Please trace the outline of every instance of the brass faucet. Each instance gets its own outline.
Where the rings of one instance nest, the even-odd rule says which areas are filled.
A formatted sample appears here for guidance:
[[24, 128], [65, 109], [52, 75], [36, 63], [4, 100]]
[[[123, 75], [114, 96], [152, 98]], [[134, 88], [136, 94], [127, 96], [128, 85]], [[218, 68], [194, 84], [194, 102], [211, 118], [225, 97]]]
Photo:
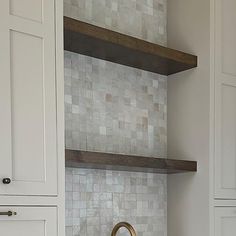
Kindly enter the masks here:
[[134, 229], [129, 223], [125, 222], [121, 222], [117, 224], [116, 224], [113, 229], [111, 235], [112, 236], [116, 236], [116, 235], [118, 231], [121, 227], [126, 227], [124, 228], [128, 229], [129, 232], [131, 236], [136, 236], [136, 233]]

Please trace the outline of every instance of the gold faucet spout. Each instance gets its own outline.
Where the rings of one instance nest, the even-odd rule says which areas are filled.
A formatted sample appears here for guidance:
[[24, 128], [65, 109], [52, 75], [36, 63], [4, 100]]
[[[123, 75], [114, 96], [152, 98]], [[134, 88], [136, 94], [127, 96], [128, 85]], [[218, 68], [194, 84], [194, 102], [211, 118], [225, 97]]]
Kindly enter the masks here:
[[116, 236], [116, 235], [118, 231], [121, 227], [126, 227], [124, 228], [128, 229], [129, 232], [131, 236], [136, 236], [136, 233], [134, 229], [129, 223], [125, 222], [121, 222], [117, 224], [116, 224], [113, 229], [111, 235], [112, 236]]

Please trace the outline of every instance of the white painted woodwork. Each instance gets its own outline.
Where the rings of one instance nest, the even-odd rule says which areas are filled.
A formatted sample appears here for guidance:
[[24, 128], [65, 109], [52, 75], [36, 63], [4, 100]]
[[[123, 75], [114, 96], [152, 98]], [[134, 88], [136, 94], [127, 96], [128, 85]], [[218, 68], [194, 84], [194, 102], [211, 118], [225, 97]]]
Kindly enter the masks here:
[[[63, 32], [63, 0], [55, 0], [55, 20], [56, 50], [56, 94], [57, 102], [56, 106], [57, 110], [57, 149], [58, 161], [57, 165], [58, 171], [57, 179], [58, 185], [58, 194], [56, 198], [54, 197], [57, 201], [57, 203], [52, 203], [57, 205], [58, 214], [58, 218], [57, 225], [58, 232], [57, 236], [65, 236], [65, 156], [64, 129], [65, 131], [64, 124], [64, 65], [64, 55]], [[47, 197], [47, 205], [54, 198]], [[39, 199], [43, 199], [42, 197]]]
[[10, 13], [13, 15], [22, 17], [28, 19], [40, 22], [42, 22], [43, 18], [43, 12], [44, 14], [43, 8], [44, 0], [20, 0], [22, 1], [16, 0], [10, 0]]
[[[236, 31], [235, 27], [236, 17], [235, 10], [236, 12], [236, 1], [234, 0], [220, 0], [218, 7], [222, 8], [220, 9], [219, 15], [216, 14], [216, 17], [219, 17], [219, 21], [220, 21], [218, 25], [220, 27], [221, 24], [221, 29], [218, 36], [216, 37], [220, 37], [221, 45], [222, 54], [222, 58], [217, 58], [222, 61], [222, 72], [226, 74], [230, 74], [236, 77], [236, 48], [235, 44], [236, 40]], [[220, 6], [221, 3], [221, 7]]]
[[235, 46], [236, 38], [236, 29], [235, 25], [236, 19], [236, 0], [230, 0], [224, 1], [222, 0], [216, 0], [215, 15], [215, 198], [222, 199], [236, 199], [236, 44]]
[[230, 193], [236, 191], [236, 105], [236, 82], [235, 86], [223, 84], [221, 84], [221, 88], [218, 92], [219, 96], [219, 101], [216, 105], [218, 113], [216, 116], [216, 129], [218, 128], [216, 135], [216, 174], [215, 178], [216, 182], [216, 190], [220, 197], [227, 198], [233, 197]]
[[[0, 128], [1, 132], [0, 139], [0, 211], [16, 210], [17, 216], [0, 216], [0, 235], [13, 236], [17, 235], [52, 236], [65, 236], [65, 201], [64, 176], [65, 172], [64, 155], [64, 113], [63, 38], [63, 0], [5, 0], [0, 2], [0, 69], [1, 73], [0, 82]], [[1, 180], [5, 177], [9, 177], [14, 181], [9, 185], [3, 185]]]
[[0, 216], [0, 225], [1, 235], [8, 236], [17, 236], [15, 235], [24, 236], [57, 236], [57, 209], [54, 207], [20, 207], [7, 206], [3, 207], [0, 207], [0, 212], [13, 211], [18, 214], [14, 216]]
[[235, 235], [236, 229], [236, 207], [216, 207], [215, 210], [215, 236], [230, 236]]
[[[1, 79], [0, 80], [0, 101], [1, 117], [0, 128], [1, 132], [0, 143], [0, 195], [57, 195], [57, 129], [56, 101], [55, 54], [56, 53], [55, 46], [55, 11], [54, 0], [13, 0], [5, 1], [0, 1], [0, 49], [1, 53], [0, 62]], [[8, 185], [2, 185], [2, 179], [6, 177], [12, 178], [12, 183]]]

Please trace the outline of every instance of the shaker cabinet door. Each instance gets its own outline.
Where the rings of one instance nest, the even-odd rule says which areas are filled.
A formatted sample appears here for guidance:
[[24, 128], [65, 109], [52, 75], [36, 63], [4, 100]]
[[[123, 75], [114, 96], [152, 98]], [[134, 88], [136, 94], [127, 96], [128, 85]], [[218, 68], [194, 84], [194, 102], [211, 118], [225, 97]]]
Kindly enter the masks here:
[[236, 199], [236, 48], [235, 44], [236, 40], [236, 29], [235, 25], [236, 17], [235, 11], [236, 11], [236, 0], [216, 0], [215, 15], [215, 95], [215, 198], [224, 199]]
[[0, 138], [0, 195], [57, 195], [57, 161], [56, 126], [55, 57], [55, 37], [54, 0], [2, 0], [0, 4], [0, 69], [1, 73], [0, 80], [0, 129], [1, 133]]
[[235, 235], [236, 229], [236, 207], [216, 207], [215, 210], [215, 236], [231, 236]]
[[[57, 236], [57, 213], [56, 208], [50, 207], [0, 207], [0, 225], [1, 235], [8, 236], [17, 236], [15, 235], [24, 236]], [[9, 214], [12, 210], [13, 216], [1, 215], [2, 214]], [[14, 215], [15, 212], [18, 215]]]

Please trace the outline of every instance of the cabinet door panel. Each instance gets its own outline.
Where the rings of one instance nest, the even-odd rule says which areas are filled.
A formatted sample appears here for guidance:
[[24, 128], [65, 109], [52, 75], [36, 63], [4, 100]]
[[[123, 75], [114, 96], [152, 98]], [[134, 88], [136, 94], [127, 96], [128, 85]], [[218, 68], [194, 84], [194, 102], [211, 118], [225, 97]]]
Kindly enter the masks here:
[[43, 12], [43, 0], [20, 0], [22, 1], [16, 0], [10, 0], [10, 13], [13, 15], [22, 17], [28, 19], [40, 22], [42, 22]]
[[1, 235], [8, 236], [24, 235], [25, 236], [44, 236], [48, 235], [53, 236], [57, 236], [57, 213], [56, 208], [51, 207], [0, 207], [0, 212], [6, 212], [10, 210], [15, 212], [18, 214], [14, 216], [0, 216], [0, 223]]
[[[1, 146], [0, 151], [0, 194], [13, 195], [57, 195], [57, 155], [56, 132], [56, 94], [55, 89], [56, 85], [55, 78], [55, 37], [54, 0], [35, 0], [31, 1], [27, 0], [21, 1], [12, 0], [10, 1], [1, 1], [0, 6], [0, 15], [1, 19], [0, 24], [1, 39], [0, 48], [4, 56], [0, 60], [0, 68], [2, 72], [2, 76], [0, 82], [0, 97], [1, 115], [0, 130], [2, 131], [0, 139]], [[8, 177], [13, 181], [8, 185], [3, 185], [1, 180]]]
[[[10, 36], [11, 44], [11, 66], [12, 70], [11, 77], [11, 85], [12, 117], [12, 153], [13, 173], [12, 177], [15, 181], [19, 180], [24, 181], [45, 181], [44, 145], [44, 124], [43, 120], [44, 108], [44, 98], [43, 89], [44, 84], [42, 79], [43, 77], [43, 42], [41, 38], [13, 31], [12, 31]], [[37, 168], [32, 168], [33, 166], [37, 166]]]
[[234, 207], [216, 207], [215, 210], [215, 235], [218, 236], [230, 236], [235, 235], [236, 229], [236, 208]]
[[217, 151], [216, 156], [217, 157], [216, 162], [216, 174], [217, 172], [216, 181], [216, 189], [218, 194], [223, 197], [225, 193], [229, 198], [232, 191], [236, 191], [236, 105], [235, 107], [236, 101], [236, 87], [234, 86], [226, 85], [222, 84], [220, 93], [221, 97], [219, 113], [218, 118], [218, 127], [221, 127], [218, 131], [218, 141], [220, 141], [216, 148]]
[[236, 9], [236, 2], [233, 0], [222, 1], [224, 0], [216, 0], [215, 23], [216, 21], [215, 30], [216, 30], [215, 37], [216, 44], [215, 51], [215, 123], [215, 198], [224, 199], [236, 199], [236, 104], [236, 49], [235, 45], [236, 35], [236, 28], [232, 26], [236, 19], [235, 11]]
[[236, 10], [236, 1], [234, 0], [221, 0], [221, 5], [222, 9], [221, 12], [222, 16], [221, 21], [221, 27], [222, 31], [221, 34], [222, 40], [221, 38], [222, 46], [222, 59], [221, 57], [222, 63], [222, 69], [224, 73], [230, 74], [234, 76], [236, 76], [236, 49], [235, 45], [236, 39], [236, 32], [235, 28], [236, 16], [235, 12]]

